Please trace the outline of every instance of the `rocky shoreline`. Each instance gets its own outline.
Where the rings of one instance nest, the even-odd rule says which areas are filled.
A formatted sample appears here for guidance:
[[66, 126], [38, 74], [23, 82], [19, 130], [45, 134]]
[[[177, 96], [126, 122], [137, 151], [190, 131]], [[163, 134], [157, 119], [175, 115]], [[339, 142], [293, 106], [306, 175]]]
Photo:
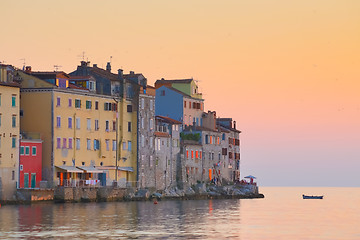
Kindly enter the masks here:
[[190, 200], [213, 199], [245, 199], [264, 198], [264, 195], [258, 192], [258, 186], [249, 184], [241, 185], [236, 184], [232, 185], [219, 186], [211, 184], [198, 183], [198, 184], [183, 189], [173, 188], [162, 191], [152, 191], [149, 189], [141, 189], [137, 190], [129, 188], [127, 189], [108, 187], [102, 188], [66, 188], [62, 187], [54, 189], [25, 189], [19, 190], [13, 200], [0, 203], [2, 204], [29, 204], [39, 202], [52, 202], [56, 203], [75, 202], [91, 202], [132, 201], [144, 201], [177, 200]]

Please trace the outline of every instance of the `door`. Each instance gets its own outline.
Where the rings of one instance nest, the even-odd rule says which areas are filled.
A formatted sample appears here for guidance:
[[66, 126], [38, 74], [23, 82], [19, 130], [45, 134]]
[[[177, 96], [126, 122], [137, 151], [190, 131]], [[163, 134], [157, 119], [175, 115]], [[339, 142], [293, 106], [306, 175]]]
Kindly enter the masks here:
[[29, 188], [29, 173], [24, 173], [24, 188]]
[[31, 188], [35, 188], [36, 186], [36, 173], [31, 173]]

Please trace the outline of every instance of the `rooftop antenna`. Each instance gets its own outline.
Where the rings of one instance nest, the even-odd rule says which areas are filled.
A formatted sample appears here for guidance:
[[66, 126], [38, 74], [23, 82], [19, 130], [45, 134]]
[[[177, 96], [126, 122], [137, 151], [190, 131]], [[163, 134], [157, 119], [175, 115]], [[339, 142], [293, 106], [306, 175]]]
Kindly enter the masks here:
[[23, 61], [23, 72], [25, 69], [25, 64], [26, 66], [25, 58], [20, 59], [18, 59]]
[[111, 65], [112, 56], [110, 56], [110, 63]]
[[84, 60], [85, 62], [85, 51], [83, 51], [82, 54], [77, 56], [77, 57], [81, 57], [83, 62]]
[[57, 70], [63, 66], [58, 65], [54, 65], [55, 71], [59, 71]]

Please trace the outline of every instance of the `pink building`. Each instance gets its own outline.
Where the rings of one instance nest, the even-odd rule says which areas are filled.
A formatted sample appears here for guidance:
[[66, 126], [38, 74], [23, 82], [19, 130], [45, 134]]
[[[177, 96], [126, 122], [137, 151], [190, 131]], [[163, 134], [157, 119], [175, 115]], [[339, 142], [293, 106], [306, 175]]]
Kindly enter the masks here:
[[21, 139], [20, 144], [20, 150], [19, 179], [19, 188], [39, 188], [40, 182], [42, 178], [42, 140], [38, 139]]

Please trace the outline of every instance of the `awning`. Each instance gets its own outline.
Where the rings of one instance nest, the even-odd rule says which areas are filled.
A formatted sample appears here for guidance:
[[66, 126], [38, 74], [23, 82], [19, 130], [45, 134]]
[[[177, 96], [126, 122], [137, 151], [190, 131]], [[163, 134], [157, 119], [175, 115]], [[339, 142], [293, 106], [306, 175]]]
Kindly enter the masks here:
[[73, 166], [54, 166], [64, 171], [68, 172], [79, 173], [83, 173], [84, 171]]
[[86, 172], [87, 173], [103, 173], [103, 171], [94, 167], [95, 166], [89, 167], [91, 166], [80, 166], [82, 167], [77, 167], [77, 168], [82, 170]]
[[123, 171], [130, 172], [134, 172], [134, 169], [131, 167], [118, 167], [118, 170]]

